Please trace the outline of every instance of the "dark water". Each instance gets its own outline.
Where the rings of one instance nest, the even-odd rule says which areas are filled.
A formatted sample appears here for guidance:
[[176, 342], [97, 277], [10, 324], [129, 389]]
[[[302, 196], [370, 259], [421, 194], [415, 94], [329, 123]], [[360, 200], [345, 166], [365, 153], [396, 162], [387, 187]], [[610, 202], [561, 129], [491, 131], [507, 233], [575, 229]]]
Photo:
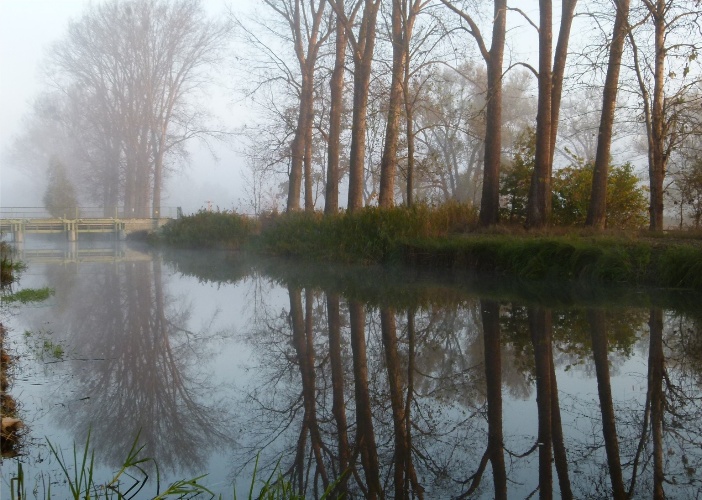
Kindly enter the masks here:
[[[669, 499], [702, 497], [702, 310], [698, 296], [647, 291], [578, 288], [512, 283], [457, 274], [438, 276], [407, 270], [344, 268], [279, 261], [252, 261], [217, 253], [159, 253], [122, 246], [92, 253], [79, 248], [53, 255], [24, 253], [29, 266], [18, 288], [50, 287], [56, 292], [46, 303], [4, 307], [3, 322], [11, 328], [9, 345], [19, 356], [11, 391], [28, 426], [21, 457], [28, 490], [50, 483], [58, 499], [65, 484], [45, 438], [72, 459], [73, 443], [91, 442], [103, 481], [121, 465], [138, 433], [145, 455], [156, 459], [163, 482], [209, 473], [202, 481], [225, 498], [246, 498], [255, 459], [259, 456], [259, 474], [266, 475], [275, 467], [310, 499], [347, 471], [336, 487], [357, 499], [381, 490], [389, 498], [422, 493], [425, 498], [527, 498], [552, 493], [554, 497], [609, 498], [616, 491], [631, 491], [634, 498], [650, 498], [660, 488]], [[1, 498], [9, 498], [8, 481], [19, 459], [4, 459]]]

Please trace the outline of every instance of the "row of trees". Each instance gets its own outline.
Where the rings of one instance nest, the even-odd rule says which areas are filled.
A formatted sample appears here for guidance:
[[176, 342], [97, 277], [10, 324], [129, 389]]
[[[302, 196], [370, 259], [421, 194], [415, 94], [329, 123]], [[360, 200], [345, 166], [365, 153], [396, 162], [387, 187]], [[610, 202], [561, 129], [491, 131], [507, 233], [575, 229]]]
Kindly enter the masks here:
[[[665, 175], [672, 164], [687, 172], [678, 150], [699, 134], [697, 43], [700, 31], [698, 2], [654, 0], [563, 1], [559, 19], [555, 23], [551, 1], [538, 1], [538, 19], [502, 0], [495, 0], [490, 11], [471, 2], [390, 0], [265, 0], [267, 15], [258, 15], [259, 24], [240, 22], [260, 72], [255, 85], [268, 91], [258, 94], [259, 102], [277, 123], [265, 133], [255, 128], [256, 145], [248, 151], [256, 173], [267, 177], [272, 167], [283, 166], [287, 172], [286, 210], [300, 210], [304, 184], [304, 208], [312, 211], [323, 191], [326, 211], [338, 210], [340, 179], [348, 172], [348, 211], [373, 202], [385, 207], [401, 201], [410, 205], [417, 195], [430, 202], [438, 194], [480, 204], [480, 224], [497, 224], [505, 201], [500, 194], [500, 172], [514, 146], [514, 140], [528, 125], [536, 129], [535, 151], [524, 223], [534, 228], [553, 222], [554, 163], [576, 133], [590, 135], [592, 179], [584, 224], [605, 227], [613, 142], [627, 129], [630, 149], [642, 141], [648, 162], [649, 226], [656, 231], [663, 228], [664, 194], [674, 192], [669, 183], [684, 178]], [[519, 22], [534, 30], [538, 47], [537, 63], [520, 59], [514, 45], [532, 42], [523, 34], [517, 39]], [[578, 129], [577, 105], [563, 98], [564, 92], [592, 102], [588, 130]], [[594, 32], [595, 37], [580, 36], [572, 48], [570, 32], [576, 21], [579, 33]], [[288, 65], [283, 54], [294, 49], [299, 65]], [[268, 36], [262, 37], [257, 27], [266, 25]], [[346, 64], [354, 67], [345, 84]], [[688, 193], [679, 200], [694, 206]], [[505, 48], [509, 49], [509, 67], [504, 60]]]
[[[649, 228], [662, 229], [665, 196], [672, 196], [677, 215], [700, 221], [699, 189], [692, 187], [699, 158], [699, 70], [697, 59], [700, 8], [696, 0], [566, 0], [555, 23], [551, 0], [540, 0], [530, 12], [497, 0], [488, 7], [464, 0], [263, 0], [254, 19], [209, 20], [199, 0], [112, 0], [90, 7], [83, 17], [70, 24], [67, 35], [51, 50], [47, 72], [51, 86], [37, 101], [26, 130], [13, 149], [16, 163], [44, 172], [52, 156], [62, 164], [80, 199], [102, 205], [110, 215], [120, 205], [127, 214], [159, 216], [164, 177], [177, 164], [186, 159], [189, 140], [225, 136], [206, 111], [204, 88], [221, 62], [235, 27], [244, 43], [236, 59], [247, 72], [248, 95], [264, 114], [262, 121], [246, 129], [251, 141], [246, 151], [254, 173], [248, 180], [255, 210], [264, 209], [266, 192], [273, 179], [288, 211], [324, 208], [328, 214], [340, 210], [340, 189], [349, 189], [345, 206], [350, 212], [369, 204], [437, 202], [451, 198], [479, 205], [481, 225], [497, 224], [506, 205], [501, 189], [502, 169], [517, 160], [518, 138], [532, 126], [535, 137], [524, 223], [532, 228], [559, 221], [554, 216], [554, 164], [571, 162], [567, 148], [591, 164], [592, 174], [585, 224], [602, 228], [607, 222], [607, 188], [614, 147], [643, 151], [648, 161]], [[521, 46], [539, 46], [533, 58], [521, 57]], [[573, 24], [579, 33], [589, 33], [570, 43]]]
[[[54, 170], [57, 162], [65, 166], [67, 178], [83, 200], [103, 206], [107, 215], [113, 215], [116, 207], [122, 207], [125, 214], [142, 217], [159, 217], [164, 179], [170, 168], [187, 157], [186, 143], [195, 138], [205, 139], [221, 135], [220, 131], [211, 127], [211, 121], [202, 102], [204, 84], [210, 80], [210, 73], [223, 56], [231, 31], [231, 23], [212, 20], [207, 17], [199, 0], [114, 0], [90, 6], [82, 18], [70, 23], [66, 37], [52, 48], [45, 68], [50, 86], [37, 100], [23, 135], [19, 137], [12, 152], [15, 162], [37, 174], [50, 165]], [[50, 186], [47, 196], [56, 198], [56, 186]]]

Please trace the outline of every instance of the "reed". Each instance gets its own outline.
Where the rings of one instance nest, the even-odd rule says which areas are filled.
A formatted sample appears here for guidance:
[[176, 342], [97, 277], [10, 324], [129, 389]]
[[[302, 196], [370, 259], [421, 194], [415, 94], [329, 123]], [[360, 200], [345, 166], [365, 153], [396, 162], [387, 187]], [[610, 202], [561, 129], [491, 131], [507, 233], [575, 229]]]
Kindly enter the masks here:
[[[91, 447], [91, 435], [89, 430], [85, 445], [81, 451], [75, 444], [69, 456], [47, 439], [50, 452], [57, 462], [64, 481], [68, 489], [68, 493], [62, 492], [61, 498], [69, 498], [75, 500], [150, 498], [154, 500], [163, 500], [173, 498], [223, 498], [221, 494], [217, 495], [202, 483], [207, 474], [187, 479], [176, 480], [162, 490], [158, 467], [154, 459], [142, 457], [143, 447], [138, 445], [139, 434], [135, 439], [122, 466], [105, 481], [101, 481], [96, 476], [95, 463], [95, 454]], [[260, 480], [257, 455], [248, 493], [248, 500], [258, 499], [267, 500], [304, 500], [305, 495], [295, 491], [291, 483], [284, 478], [278, 464], [265, 480]], [[27, 498], [27, 477], [22, 464], [18, 459], [16, 471], [10, 477], [10, 500], [21, 500]], [[58, 498], [51, 490], [51, 480], [42, 474], [39, 481], [44, 486], [41, 492], [39, 484], [31, 486], [35, 498]], [[153, 482], [146, 469], [148, 464], [154, 465], [156, 472], [156, 493], [148, 496], [145, 489]], [[322, 500], [334, 498], [332, 493], [339, 479], [327, 488], [321, 497]], [[231, 497], [237, 499], [236, 490]]]
[[150, 240], [154, 243], [164, 243], [170, 246], [182, 248], [218, 248], [237, 249], [249, 240], [257, 230], [257, 221], [231, 211], [210, 211], [202, 210], [193, 215], [181, 217], [164, 226], [160, 232]]

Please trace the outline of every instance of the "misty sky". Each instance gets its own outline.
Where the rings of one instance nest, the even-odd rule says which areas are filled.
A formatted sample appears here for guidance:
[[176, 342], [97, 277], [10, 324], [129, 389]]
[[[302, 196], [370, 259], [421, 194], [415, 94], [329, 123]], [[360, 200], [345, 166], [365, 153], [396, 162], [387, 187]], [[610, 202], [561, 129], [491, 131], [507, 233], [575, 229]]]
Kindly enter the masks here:
[[[0, 207], [41, 206], [44, 186], [42, 182], [12, 168], [7, 163], [6, 152], [14, 137], [22, 131], [22, 119], [31, 108], [31, 103], [42, 87], [41, 64], [50, 45], [64, 36], [69, 20], [80, 17], [82, 13], [95, 0], [0, 0]], [[164, 207], [181, 206], [187, 214], [206, 206], [208, 201], [222, 209], [230, 209], [241, 205], [241, 198], [245, 196], [242, 187], [243, 160], [230, 148], [217, 147], [217, 161], [203, 148], [193, 142], [191, 164], [188, 169], [170, 179], [162, 203]], [[241, 126], [248, 110], [233, 104], [238, 96], [223, 89], [214, 93], [212, 110], [229, 127]], [[202, 0], [209, 13], [223, 13], [227, 2], [223, 0]], [[238, 9], [250, 0], [233, 0]]]

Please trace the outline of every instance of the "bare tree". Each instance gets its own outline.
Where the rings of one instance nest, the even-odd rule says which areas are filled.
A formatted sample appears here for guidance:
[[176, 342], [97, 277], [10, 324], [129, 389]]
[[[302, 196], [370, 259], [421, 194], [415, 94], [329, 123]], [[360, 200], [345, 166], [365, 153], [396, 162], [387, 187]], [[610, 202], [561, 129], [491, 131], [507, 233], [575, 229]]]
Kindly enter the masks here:
[[[366, 133], [366, 116], [368, 104], [368, 96], [376, 34], [376, 22], [381, 0], [357, 0], [348, 14], [343, 0], [329, 0], [333, 7], [338, 17], [344, 24], [353, 55], [354, 71], [354, 79], [352, 132], [350, 156], [349, 187], [347, 209], [351, 212], [363, 207], [363, 191]], [[362, 18], [356, 34], [353, 30], [352, 21], [363, 6]]]
[[506, 20], [507, 0], [495, 0], [492, 39], [489, 50], [479, 29], [472, 16], [456, 7], [448, 0], [441, 0], [446, 6], [460, 16], [468, 25], [468, 32], [476, 40], [481, 54], [487, 65], [487, 84], [485, 141], [483, 183], [480, 216], [479, 222], [483, 226], [495, 225], [498, 221], [499, 215], [499, 172], [501, 159], [502, 95], [502, 70], [506, 29]]
[[628, 25], [628, 17], [630, 4], [630, 0], [614, 0], [616, 13], [609, 53], [609, 57], [602, 101], [602, 109], [598, 134], [597, 150], [594, 167], [591, 197], [587, 216], [586, 225], [604, 229], [606, 220], [606, 189], [610, 157], [615, 112], [621, 62]]
[[[633, 67], [638, 85], [639, 95], [643, 105], [643, 117], [646, 133], [650, 195], [650, 229], [655, 231], [664, 229], [664, 182], [669, 159], [682, 137], [678, 120], [681, 108], [689, 91], [699, 84], [699, 77], [691, 73], [690, 65], [695, 60], [699, 45], [698, 41], [700, 12], [698, 2], [690, 0], [675, 2], [660, 0], [642, 0], [643, 7], [636, 31], [630, 29], [628, 36], [633, 52]], [[643, 46], [652, 41], [652, 46]]]
[[300, 210], [301, 186], [304, 166], [305, 188], [305, 210], [314, 210], [312, 190], [311, 168], [312, 134], [314, 111], [314, 76], [320, 49], [329, 35], [328, 23], [324, 23], [327, 10], [327, 0], [264, 0], [265, 4], [283, 19], [289, 30], [300, 73], [299, 98], [299, 111], [291, 147], [291, 164], [289, 177], [287, 211]]
[[553, 21], [551, 0], [540, 0], [539, 39], [538, 98], [538, 107], [536, 125], [537, 136], [534, 171], [532, 176], [527, 209], [527, 225], [531, 227], [540, 227], [547, 224], [551, 213], [551, 179], [561, 100], [570, 32], [577, 0], [563, 0], [559, 33], [552, 62], [552, 31]]
[[[67, 94], [88, 105], [83, 111], [95, 127], [90, 130], [100, 132], [105, 144], [119, 144], [122, 187], [121, 197], [126, 212], [142, 216], [159, 216], [163, 179], [168, 157], [183, 153], [183, 145], [191, 139], [218, 136], [217, 132], [207, 128], [207, 112], [194, 100], [209, 78], [208, 72], [220, 59], [230, 31], [230, 26], [207, 18], [199, 0], [180, 0], [173, 2], [162, 0], [114, 0], [91, 8], [80, 20], [71, 24], [66, 38], [55, 47], [51, 57], [53, 65], [53, 82]], [[104, 178], [106, 182], [114, 182], [115, 175]]]

